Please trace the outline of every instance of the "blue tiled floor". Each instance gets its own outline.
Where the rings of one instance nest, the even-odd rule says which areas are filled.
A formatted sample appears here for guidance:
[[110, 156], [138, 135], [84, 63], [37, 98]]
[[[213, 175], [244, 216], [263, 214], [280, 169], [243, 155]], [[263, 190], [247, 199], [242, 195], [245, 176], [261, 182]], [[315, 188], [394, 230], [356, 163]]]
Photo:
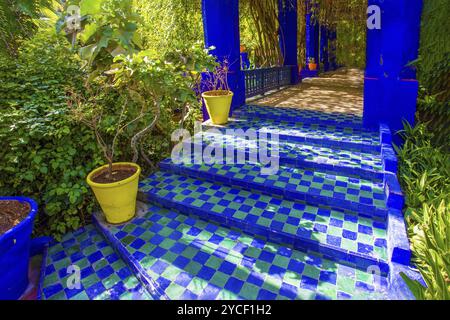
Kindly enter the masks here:
[[213, 132], [204, 132], [198, 134], [191, 139], [185, 141], [185, 145], [189, 144], [193, 145], [192, 150], [201, 150], [195, 145], [200, 146], [204, 149], [208, 146], [216, 148], [222, 148], [224, 154], [226, 154], [226, 150], [230, 148], [234, 149], [237, 157], [237, 152], [242, 153], [246, 159], [252, 159], [251, 156], [258, 157], [260, 148], [267, 150], [267, 155], [278, 158], [280, 165], [293, 167], [297, 168], [302, 167], [327, 170], [339, 173], [345, 172], [345, 173], [368, 179], [375, 178], [382, 179], [383, 165], [380, 152], [369, 152], [358, 149], [345, 149], [333, 147], [318, 146], [313, 144], [305, 143], [274, 142], [261, 140], [257, 141], [245, 137], [226, 134], [220, 134]]
[[[247, 106], [234, 112], [234, 117], [225, 128], [206, 124], [204, 128], [221, 128], [217, 133], [202, 133], [203, 141], [193, 143], [202, 148], [219, 137], [219, 146], [224, 149], [235, 143], [242, 149], [250, 146], [250, 150], [257, 151], [260, 146], [229, 133], [223, 134], [226, 128], [252, 129], [281, 135], [280, 141], [268, 147], [271, 151], [279, 147], [280, 171], [268, 176], [262, 174], [261, 165], [248, 158], [241, 164], [175, 164], [170, 159], [162, 162], [160, 171], [141, 181], [139, 197], [148, 204], [147, 212], [122, 226], [108, 226], [95, 216], [94, 225], [66, 236], [64, 240], [49, 249], [41, 293], [44, 299], [354, 299], [386, 299], [392, 296], [389, 280], [394, 277], [391, 263], [392, 241], [398, 238], [389, 231], [391, 208], [386, 204], [389, 193], [383, 161], [379, 131], [362, 130], [360, 117], [289, 109]], [[67, 287], [67, 267], [80, 263], [82, 287], [74, 291]], [[403, 233], [401, 223], [394, 228]], [[185, 146], [191, 145], [192, 141], [186, 141]]]
[[[379, 131], [370, 131], [365, 129], [359, 128], [338, 127], [333, 125], [327, 125], [299, 122], [292, 122], [253, 118], [248, 119], [231, 119], [226, 126], [227, 129], [240, 129], [245, 130], [252, 129], [261, 132], [273, 134], [278, 134], [281, 140], [301, 142], [307, 141], [326, 144], [352, 146], [359, 147], [363, 147], [369, 150], [377, 151], [380, 147]], [[221, 126], [214, 126], [211, 122], [207, 122], [204, 128], [221, 128]]]
[[110, 234], [115, 242], [129, 252], [134, 263], [140, 266], [156, 283], [159, 291], [163, 292], [170, 299], [204, 299], [208, 300], [229, 299], [335, 299], [341, 298], [356, 299], [380, 299], [385, 297], [387, 287], [387, 279], [331, 261], [318, 254], [308, 254], [268, 241], [264, 238], [256, 238], [241, 232], [189, 217], [155, 206], [150, 206], [148, 214], [124, 226], [106, 228], [105, 232]]
[[[61, 242], [53, 245], [49, 249], [45, 262], [46, 266], [41, 283], [41, 298], [47, 300], [148, 300], [152, 299], [132, 272], [103, 237], [93, 226], [89, 225], [87, 227], [66, 235]], [[77, 283], [76, 270], [79, 270], [80, 280], [79, 287]]]
[[247, 231], [256, 234], [262, 234], [272, 239], [282, 237], [287, 243], [291, 242], [300, 248], [305, 247], [314, 247], [322, 245], [324, 250], [331, 247], [347, 254], [360, 253], [376, 260], [387, 260], [386, 245], [386, 223], [369, 217], [358, 216], [350, 212], [338, 211], [323, 206], [319, 207], [268, 196], [253, 192], [194, 179], [168, 173], [157, 173], [141, 183], [141, 190], [149, 199], [187, 214], [194, 214], [221, 223], [243, 228]]

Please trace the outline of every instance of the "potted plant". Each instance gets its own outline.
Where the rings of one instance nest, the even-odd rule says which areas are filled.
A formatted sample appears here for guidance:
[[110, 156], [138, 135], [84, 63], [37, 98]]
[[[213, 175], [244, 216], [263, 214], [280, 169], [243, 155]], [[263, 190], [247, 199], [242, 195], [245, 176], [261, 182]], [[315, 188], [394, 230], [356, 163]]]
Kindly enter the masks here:
[[[63, 14], [60, 28], [66, 27], [65, 32], [72, 40], [72, 47], [79, 46], [79, 55], [83, 68], [88, 74], [83, 90], [69, 93], [69, 106], [75, 119], [87, 125], [92, 131], [107, 164], [91, 172], [87, 177], [87, 182], [92, 189], [101, 207], [107, 222], [114, 224], [120, 224], [132, 219], [135, 213], [139, 177], [141, 170], [137, 162], [140, 156], [151, 170], [155, 168], [144, 148], [144, 138], [149, 137], [153, 130], [164, 131], [159, 121], [161, 117], [168, 119], [172, 108], [183, 106], [189, 109], [190, 105], [199, 102], [196, 96], [189, 86], [191, 79], [188, 75], [201, 73], [197, 69], [204, 65], [196, 59], [196, 54], [186, 58], [182, 53], [171, 55], [175, 62], [152, 58], [155, 53], [151, 50], [143, 50], [142, 40], [136, 31], [140, 20], [139, 15], [131, 9], [131, 0], [113, 1], [107, 6], [93, 6], [89, 0], [80, 3], [83, 23], [77, 28], [70, 28]], [[131, 162], [115, 162], [119, 155], [116, 149], [120, 152], [120, 157], [133, 156]], [[208, 51], [203, 48], [195, 51], [201, 57], [207, 56]], [[130, 141], [128, 149], [123, 140]], [[182, 122], [188, 118], [183, 115]]]
[[317, 64], [314, 57], [310, 57], [308, 60], [308, 67], [310, 71], [314, 71], [317, 70]]
[[[138, 164], [139, 157], [143, 159], [150, 170], [156, 168], [143, 148], [143, 139], [151, 134], [154, 128], [158, 128], [160, 118], [165, 115], [161, 111], [167, 111], [175, 106], [195, 99], [195, 94], [186, 84], [190, 81], [176, 67], [175, 63], [171, 63], [158, 59], [151, 59], [146, 51], [141, 51], [136, 53], [116, 56], [110, 69], [88, 80], [82, 93], [69, 92], [69, 107], [75, 120], [83, 123], [92, 130], [98, 145], [103, 154], [106, 164], [92, 171], [87, 177], [87, 183], [92, 189], [101, 207], [107, 222], [113, 224], [122, 224], [132, 219], [135, 214], [139, 177], [142, 170]], [[129, 155], [132, 160], [128, 162], [115, 162], [118, 155], [117, 149], [123, 157]], [[122, 148], [118, 149], [119, 144]]]
[[223, 64], [216, 66], [215, 70], [206, 74], [204, 81], [204, 86], [207, 90], [202, 95], [208, 113], [213, 124], [219, 125], [223, 125], [227, 123], [230, 111], [232, 100], [234, 93], [229, 89], [227, 77], [228, 75], [228, 65], [226, 60]]
[[[122, 97], [115, 96], [113, 92], [106, 90], [101, 93], [94, 93], [87, 87], [83, 96], [73, 92], [70, 92], [69, 107], [75, 120], [83, 123], [92, 130], [101, 151], [107, 164], [92, 171], [87, 177], [87, 183], [92, 189], [108, 223], [115, 224], [120, 224], [131, 220], [135, 214], [139, 178], [141, 171], [140, 165], [136, 164], [137, 156], [130, 162], [115, 162], [117, 145], [120, 137], [132, 125], [138, 122], [143, 118], [143, 111], [133, 116], [132, 119], [126, 117], [129, 112], [129, 103]], [[122, 103], [120, 115], [115, 117], [115, 108], [105, 108], [103, 100], [108, 94], [112, 95]], [[105, 132], [110, 131], [114, 128], [113, 139], [105, 137]], [[131, 139], [135, 143], [137, 138], [136, 135]]]
[[21, 297], [28, 285], [28, 270], [30, 246], [34, 220], [37, 213], [37, 205], [33, 200], [22, 197], [0, 197], [0, 294], [0, 300], [15, 300]]

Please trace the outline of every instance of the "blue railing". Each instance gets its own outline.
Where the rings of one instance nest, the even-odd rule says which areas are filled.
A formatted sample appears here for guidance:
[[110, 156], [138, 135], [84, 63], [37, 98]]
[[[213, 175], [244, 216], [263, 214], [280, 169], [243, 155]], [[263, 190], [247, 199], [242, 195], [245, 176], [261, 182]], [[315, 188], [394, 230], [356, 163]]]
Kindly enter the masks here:
[[291, 83], [291, 78], [292, 66], [285, 66], [281, 67], [265, 68], [259, 69], [243, 70], [245, 77], [246, 94], [246, 98], [248, 98], [263, 94], [269, 91], [278, 89]]

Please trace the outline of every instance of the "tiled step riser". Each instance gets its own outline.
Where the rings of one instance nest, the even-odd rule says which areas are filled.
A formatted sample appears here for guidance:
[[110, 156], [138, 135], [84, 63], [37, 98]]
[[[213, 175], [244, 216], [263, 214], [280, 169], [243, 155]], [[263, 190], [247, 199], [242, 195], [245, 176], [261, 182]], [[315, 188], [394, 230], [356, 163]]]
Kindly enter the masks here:
[[297, 123], [312, 124], [319, 124], [325, 126], [335, 126], [342, 129], [345, 128], [361, 129], [361, 124], [359, 123], [348, 122], [348, 121], [337, 122], [333, 120], [319, 120], [307, 119], [300, 116], [294, 116], [287, 118], [286, 116], [278, 115], [268, 115], [260, 113], [252, 113], [250, 116], [244, 112], [239, 110], [235, 110], [233, 114], [233, 118], [243, 119], [248, 118], [252, 120], [259, 119], [269, 120], [295, 124]]
[[278, 195], [288, 200], [305, 202], [309, 204], [320, 206], [327, 206], [334, 209], [343, 210], [349, 210], [361, 215], [381, 219], [386, 219], [387, 215], [387, 211], [373, 206], [335, 198], [309, 194], [295, 190], [284, 189], [267, 183], [261, 184], [256, 182], [248, 181], [244, 179], [230, 178], [217, 174], [211, 173], [206, 174], [200, 171], [182, 166], [176, 165], [172, 163], [163, 162], [159, 164], [161, 170], [189, 177], [193, 177], [207, 181], [223, 183], [231, 186], [253, 190], [269, 195]]
[[[305, 143], [325, 147], [332, 147], [344, 149], [358, 149], [363, 152], [376, 153], [381, 153], [381, 146], [373, 145], [362, 143], [351, 142], [326, 139], [314, 138], [306, 136], [296, 136], [281, 134], [276, 135], [280, 141], [295, 143]], [[203, 132], [211, 129], [218, 130], [224, 134], [226, 134], [226, 127], [220, 127], [206, 123], [202, 125]], [[261, 131], [257, 131], [258, 136], [265, 136], [269, 139], [271, 139], [271, 132]]]
[[275, 107], [257, 105], [253, 105], [249, 105], [243, 106], [234, 110], [233, 115], [238, 115], [244, 118], [251, 118], [255, 117], [267, 119], [288, 119], [301, 119], [300, 121], [305, 121], [313, 123], [331, 122], [333, 125], [340, 124], [348, 124], [357, 128], [361, 128], [363, 124], [361, 117], [356, 115], [343, 113], [326, 113], [318, 111], [299, 109], [296, 107]]
[[[295, 158], [283, 157], [282, 155], [278, 157], [271, 155], [272, 162], [278, 162], [280, 166], [286, 166], [295, 168], [310, 169], [318, 170], [351, 177], [357, 177], [362, 179], [383, 181], [384, 177], [384, 173], [365, 169], [341, 165], [335, 165], [323, 163], [319, 163], [312, 161]], [[251, 161], [252, 158], [258, 156], [258, 151], [249, 152], [248, 147], [244, 152], [235, 148], [233, 157], [236, 159], [239, 155], [245, 155], [245, 161]], [[202, 144], [195, 142], [189, 147], [193, 150], [200, 150], [204, 151], [208, 146], [207, 142]], [[227, 148], [222, 148], [223, 156], [227, 155]], [[184, 142], [185, 148], [189, 149], [188, 142]]]
[[151, 296], [156, 300], [169, 300], [167, 296], [160, 289], [156, 283], [147, 274], [140, 264], [137, 261], [116, 238], [114, 238], [105, 225], [101, 223], [99, 218], [94, 215], [93, 220], [94, 225], [97, 229], [120, 257], [128, 266], [133, 272], [136, 277]]
[[375, 266], [379, 267], [383, 275], [389, 274], [389, 267], [387, 263], [374, 258], [364, 256], [358, 253], [350, 252], [334, 247], [304, 238], [295, 237], [287, 233], [257, 226], [253, 224], [219, 214], [200, 208], [174, 202], [154, 194], [150, 193], [145, 193], [139, 192], [139, 199], [142, 201], [148, 201], [164, 207], [172, 209], [186, 215], [189, 215], [217, 223], [225, 227], [237, 228], [251, 235], [266, 237], [271, 241], [281, 244], [286, 244], [291, 245], [296, 249], [306, 252], [310, 251], [317, 252], [324, 255], [329, 259], [339, 263], [352, 265], [362, 270], [366, 270], [371, 266]]

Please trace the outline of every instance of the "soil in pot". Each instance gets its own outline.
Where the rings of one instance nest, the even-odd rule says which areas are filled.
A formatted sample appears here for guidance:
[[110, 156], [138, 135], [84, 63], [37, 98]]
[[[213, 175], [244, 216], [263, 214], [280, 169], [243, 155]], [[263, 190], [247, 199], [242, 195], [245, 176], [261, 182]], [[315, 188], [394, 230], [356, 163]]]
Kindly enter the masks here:
[[126, 179], [134, 175], [137, 171], [138, 170], [134, 167], [122, 165], [119, 166], [115, 165], [114, 164], [113, 169], [111, 176], [107, 168], [99, 172], [96, 176], [92, 177], [92, 181], [96, 183], [102, 184], [106, 184], [118, 182]]
[[207, 92], [208, 96], [226, 96], [230, 94], [231, 94], [231, 92], [226, 90], [213, 90], [215, 91], [211, 91]]
[[20, 223], [24, 219], [27, 217], [31, 210], [30, 204], [27, 202], [22, 202], [15, 200], [0, 200], [0, 235], [7, 232], [9, 230]]

